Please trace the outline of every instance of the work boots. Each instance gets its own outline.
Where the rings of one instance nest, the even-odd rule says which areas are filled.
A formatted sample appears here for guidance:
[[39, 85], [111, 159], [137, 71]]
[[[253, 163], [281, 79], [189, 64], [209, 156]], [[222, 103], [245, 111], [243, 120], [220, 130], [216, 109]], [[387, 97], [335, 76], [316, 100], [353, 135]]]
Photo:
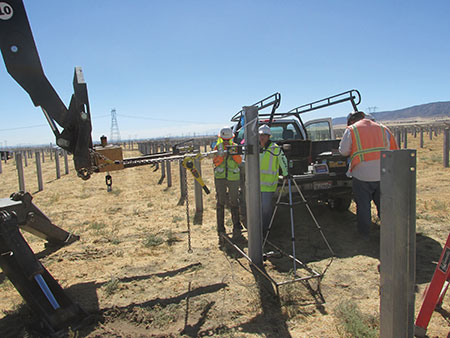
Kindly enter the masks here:
[[217, 205], [216, 209], [217, 223], [217, 231], [220, 235], [220, 233], [225, 233], [224, 220], [224, 206], [222, 205]]
[[224, 240], [222, 236], [225, 234], [224, 219], [224, 208], [223, 204], [222, 206], [217, 205], [216, 209], [217, 223], [218, 240], [219, 248], [222, 250], [224, 247]]
[[241, 230], [242, 228], [241, 224], [240, 224], [239, 207], [234, 207], [232, 208], [231, 209], [231, 213], [233, 225], [233, 237], [242, 236]]

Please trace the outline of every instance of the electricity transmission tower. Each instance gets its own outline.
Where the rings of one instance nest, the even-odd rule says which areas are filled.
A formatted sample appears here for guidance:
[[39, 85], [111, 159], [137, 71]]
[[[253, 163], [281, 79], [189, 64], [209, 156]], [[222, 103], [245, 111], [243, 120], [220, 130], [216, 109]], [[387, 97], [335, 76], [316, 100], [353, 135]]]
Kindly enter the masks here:
[[368, 113], [372, 114], [375, 113], [378, 107], [374, 106], [370, 107], [367, 107]]
[[121, 141], [121, 139], [118, 125], [117, 121], [116, 110], [115, 108], [111, 110], [111, 126], [110, 139], [110, 143], [117, 143]]

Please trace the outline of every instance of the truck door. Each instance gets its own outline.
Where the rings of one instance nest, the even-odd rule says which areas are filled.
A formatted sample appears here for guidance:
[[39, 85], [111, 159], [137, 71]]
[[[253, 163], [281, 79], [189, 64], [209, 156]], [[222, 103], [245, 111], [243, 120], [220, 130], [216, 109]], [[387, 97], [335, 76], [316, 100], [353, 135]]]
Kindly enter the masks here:
[[313, 141], [334, 140], [335, 136], [332, 124], [332, 118], [325, 118], [323, 119], [317, 119], [306, 122], [304, 124], [308, 134], [308, 138]]

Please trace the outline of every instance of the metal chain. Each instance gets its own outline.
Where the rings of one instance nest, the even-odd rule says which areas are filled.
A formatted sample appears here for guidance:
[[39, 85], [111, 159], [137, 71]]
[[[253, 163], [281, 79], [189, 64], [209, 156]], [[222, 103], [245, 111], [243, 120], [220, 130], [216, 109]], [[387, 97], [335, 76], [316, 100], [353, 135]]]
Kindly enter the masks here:
[[191, 245], [191, 231], [190, 226], [189, 207], [189, 200], [188, 191], [187, 176], [187, 172], [185, 168], [183, 167], [182, 167], [184, 171], [184, 184], [185, 192], [186, 212], [187, 223], [188, 233], [188, 253], [192, 253], [193, 251]]

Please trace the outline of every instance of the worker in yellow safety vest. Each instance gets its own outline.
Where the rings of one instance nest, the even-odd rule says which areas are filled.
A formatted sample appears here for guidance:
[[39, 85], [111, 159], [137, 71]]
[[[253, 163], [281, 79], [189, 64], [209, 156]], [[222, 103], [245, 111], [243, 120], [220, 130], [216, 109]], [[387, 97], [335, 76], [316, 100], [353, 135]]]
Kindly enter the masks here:
[[288, 176], [288, 167], [287, 160], [281, 148], [274, 142], [270, 140], [271, 134], [271, 128], [267, 125], [263, 125], [259, 127], [260, 155], [260, 176], [261, 198], [262, 219], [263, 233], [264, 238], [268, 229], [273, 212], [274, 207], [273, 198], [278, 185], [279, 175], [280, 168], [284, 178]]
[[240, 169], [239, 165], [242, 161], [241, 155], [231, 155], [225, 148], [230, 145], [236, 145], [233, 141], [233, 133], [230, 127], [225, 127], [220, 130], [217, 142], [214, 148], [217, 152], [213, 159], [216, 194], [217, 204], [216, 203], [217, 230], [219, 237], [219, 244], [222, 245], [221, 234], [225, 233], [224, 218], [225, 206], [227, 199], [227, 192], [228, 190], [229, 203], [233, 225], [233, 236], [237, 236], [241, 235], [241, 227], [239, 213], [239, 205], [238, 201], [240, 178]]
[[357, 208], [357, 228], [358, 232], [365, 241], [369, 239], [371, 223], [371, 201], [373, 200], [376, 206], [379, 218], [380, 216], [380, 158], [382, 150], [396, 150], [398, 147], [394, 137], [390, 130], [385, 126], [379, 123], [375, 122], [373, 118], [369, 118], [361, 111], [353, 111], [347, 117], [347, 123], [348, 127], [344, 133], [339, 145], [339, 150], [342, 155], [350, 157], [349, 171], [347, 175], [352, 177], [352, 186], [354, 198]]

